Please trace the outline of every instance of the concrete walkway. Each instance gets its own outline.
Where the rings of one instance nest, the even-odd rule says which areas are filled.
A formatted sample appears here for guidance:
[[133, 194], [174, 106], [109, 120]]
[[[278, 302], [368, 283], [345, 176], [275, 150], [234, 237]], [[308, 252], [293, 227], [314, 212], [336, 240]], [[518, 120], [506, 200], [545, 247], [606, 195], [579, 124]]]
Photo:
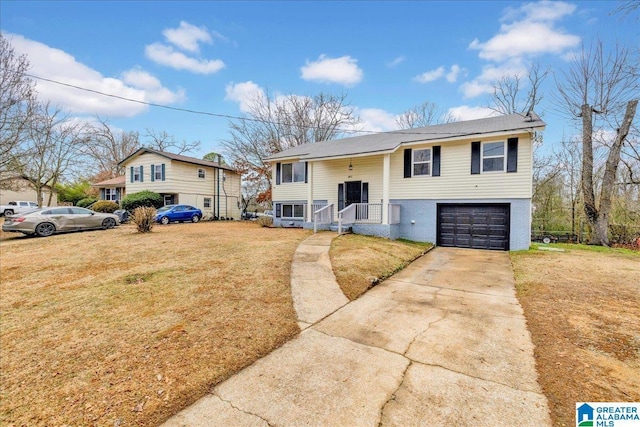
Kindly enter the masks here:
[[[547, 403], [537, 383], [531, 342], [521, 308], [515, 296], [513, 275], [508, 253], [438, 248], [344, 307], [334, 290], [320, 289], [315, 300], [312, 292], [301, 288], [294, 292], [294, 302], [304, 329], [299, 336], [216, 387], [206, 396], [168, 421], [165, 426], [475, 426], [550, 426]], [[330, 239], [320, 234], [303, 243], [295, 255], [292, 283], [297, 276], [314, 289], [323, 282], [334, 289], [335, 278], [322, 274], [314, 259], [323, 264]], [[309, 280], [312, 274], [318, 274], [318, 280]], [[305, 270], [307, 261], [312, 270]]]

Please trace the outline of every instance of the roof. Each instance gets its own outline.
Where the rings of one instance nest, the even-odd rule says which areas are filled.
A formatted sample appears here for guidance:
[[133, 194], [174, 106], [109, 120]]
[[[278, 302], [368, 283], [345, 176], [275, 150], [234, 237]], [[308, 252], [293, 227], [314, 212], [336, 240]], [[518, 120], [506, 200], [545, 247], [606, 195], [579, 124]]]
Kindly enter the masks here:
[[150, 153], [162, 156], [172, 160], [198, 165], [222, 169], [233, 172], [237, 172], [236, 170], [227, 165], [192, 157], [180, 155], [172, 153], [157, 150], [145, 147], [139, 149], [135, 152], [124, 159], [119, 164], [121, 165], [144, 153]]
[[96, 186], [107, 187], [111, 186], [116, 187], [125, 185], [125, 175], [121, 175], [114, 178], [92, 184], [92, 186]]
[[409, 143], [448, 140], [485, 134], [540, 130], [546, 125], [536, 113], [532, 112], [528, 115], [513, 114], [474, 120], [448, 123], [419, 128], [401, 130], [320, 142], [305, 144], [288, 149], [270, 156], [267, 160], [274, 161], [281, 159], [296, 158], [303, 160], [315, 160], [319, 159], [382, 153], [395, 151], [400, 145]]

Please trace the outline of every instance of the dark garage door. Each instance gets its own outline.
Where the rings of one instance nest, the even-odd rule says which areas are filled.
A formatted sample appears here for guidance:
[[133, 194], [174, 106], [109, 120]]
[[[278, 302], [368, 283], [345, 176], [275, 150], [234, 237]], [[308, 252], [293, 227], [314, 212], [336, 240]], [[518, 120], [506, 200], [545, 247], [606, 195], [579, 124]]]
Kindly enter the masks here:
[[509, 230], [510, 208], [509, 204], [438, 204], [438, 239], [437, 244], [440, 246], [497, 250], [509, 250]]

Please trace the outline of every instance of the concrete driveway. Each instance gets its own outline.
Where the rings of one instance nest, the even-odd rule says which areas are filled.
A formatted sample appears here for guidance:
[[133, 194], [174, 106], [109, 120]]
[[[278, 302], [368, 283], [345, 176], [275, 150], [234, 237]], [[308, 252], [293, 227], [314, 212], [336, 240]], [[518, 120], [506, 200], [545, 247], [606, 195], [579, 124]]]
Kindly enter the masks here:
[[508, 253], [457, 249], [437, 248], [353, 302], [347, 304], [318, 322], [311, 324], [296, 338], [213, 389], [211, 393], [167, 422], [165, 426], [468, 426], [550, 426], [547, 403], [537, 384], [532, 345], [521, 308], [515, 296], [513, 274]]

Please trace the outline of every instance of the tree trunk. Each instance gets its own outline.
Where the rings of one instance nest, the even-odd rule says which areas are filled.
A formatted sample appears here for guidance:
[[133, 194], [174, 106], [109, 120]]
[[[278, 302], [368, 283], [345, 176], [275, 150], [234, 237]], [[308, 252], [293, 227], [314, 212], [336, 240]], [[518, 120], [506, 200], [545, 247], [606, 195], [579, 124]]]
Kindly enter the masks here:
[[592, 117], [593, 111], [591, 105], [585, 104], [581, 106], [583, 146], [581, 180], [581, 184], [584, 201], [584, 209], [586, 217], [591, 229], [591, 237], [590, 242], [597, 245], [600, 244], [598, 240], [598, 235], [595, 231], [598, 216], [598, 212], [595, 201], [595, 196], [593, 186], [593, 143], [592, 139], [593, 133], [593, 126]]

